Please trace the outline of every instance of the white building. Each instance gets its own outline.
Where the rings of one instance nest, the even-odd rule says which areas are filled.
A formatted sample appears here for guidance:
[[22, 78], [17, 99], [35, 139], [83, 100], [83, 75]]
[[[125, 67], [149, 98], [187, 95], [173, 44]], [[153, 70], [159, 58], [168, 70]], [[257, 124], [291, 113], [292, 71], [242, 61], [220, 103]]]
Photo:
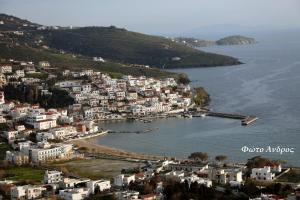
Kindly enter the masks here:
[[118, 200], [137, 200], [141, 199], [139, 197], [139, 192], [137, 191], [124, 191], [120, 192], [116, 192], [118, 193], [116, 195]]
[[189, 187], [192, 183], [197, 182], [198, 184], [202, 184], [206, 186], [207, 187], [212, 187], [212, 181], [208, 179], [204, 179], [197, 176], [193, 174], [191, 175], [180, 179], [182, 180], [179, 181], [183, 182], [187, 181], [189, 185]]
[[83, 84], [81, 87], [81, 91], [84, 93], [88, 93], [91, 92], [92, 88], [90, 84]]
[[33, 123], [33, 125], [34, 129], [43, 130], [45, 130], [56, 127], [57, 125], [56, 120], [46, 119], [45, 120], [37, 121]]
[[87, 182], [86, 187], [87, 185], [87, 189], [88, 187], [93, 195], [94, 194], [96, 189], [98, 188], [100, 192], [107, 190], [109, 190], [111, 187], [110, 181], [108, 180], [97, 180], [95, 181], [91, 181]]
[[263, 168], [254, 168], [253, 167], [252, 172], [250, 177], [253, 179], [260, 180], [273, 180], [275, 176], [275, 175], [276, 174], [271, 171], [271, 167], [270, 166], [266, 166]]
[[40, 142], [45, 141], [52, 140], [56, 138], [54, 137], [53, 133], [49, 132], [39, 132], [41, 133], [37, 133], [36, 136], [36, 140]]
[[0, 73], [5, 73], [3, 74], [8, 73], [12, 73], [12, 66], [9, 64], [4, 64], [0, 66]]
[[135, 180], [135, 176], [133, 173], [133, 175], [123, 174], [119, 174], [121, 175], [116, 175], [118, 176], [114, 177], [114, 185], [121, 187], [125, 185], [129, 185], [131, 181], [132, 182], [136, 181]]
[[79, 185], [86, 185], [87, 182], [92, 181], [89, 179], [83, 179], [67, 178], [63, 178], [63, 179], [59, 184], [62, 189], [71, 189], [77, 187]]
[[24, 70], [16, 70], [15, 74], [17, 75], [15, 76], [21, 77], [25, 77], [25, 73]]
[[6, 151], [6, 155], [5, 160], [12, 164], [17, 165], [24, 165], [29, 163], [29, 159], [28, 155], [24, 153], [19, 151], [15, 151], [11, 152], [12, 151]]
[[41, 61], [38, 63], [39, 67], [44, 68], [50, 67], [51, 66], [49, 62], [47, 61]]
[[0, 91], [0, 104], [4, 104], [5, 102], [5, 96], [3, 91]]
[[47, 191], [46, 190], [46, 188], [39, 186], [23, 185], [25, 186], [16, 186], [11, 188], [11, 199], [35, 199], [42, 196], [43, 192]]
[[172, 171], [165, 174], [165, 175], [167, 179], [171, 178], [171, 179], [175, 178], [179, 180], [183, 178], [184, 178], [184, 171]]
[[66, 200], [82, 200], [86, 198], [90, 195], [91, 192], [90, 189], [86, 188], [72, 188], [74, 189], [70, 189], [60, 190], [59, 193], [59, 197]]
[[68, 159], [73, 155], [73, 151], [72, 148], [73, 148], [72, 144], [59, 144], [51, 145], [47, 144], [48, 146], [44, 148], [33, 148], [29, 150], [31, 161], [35, 163], [41, 162], [45, 162], [50, 161], [64, 159]]
[[7, 131], [4, 131], [2, 136], [7, 139], [8, 143], [13, 143], [16, 138], [17, 140], [18, 135], [18, 131], [14, 130], [15, 129], [11, 129]]
[[62, 172], [54, 170], [48, 171], [49, 170], [45, 171], [44, 178], [44, 182], [45, 184], [60, 183], [58, 182], [62, 181]]
[[222, 184], [226, 184], [229, 183], [233, 181], [241, 183], [243, 181], [242, 177], [242, 173], [241, 169], [232, 168], [234, 169], [228, 168], [230, 169], [217, 169], [214, 179], [217, 180], [215, 181]]

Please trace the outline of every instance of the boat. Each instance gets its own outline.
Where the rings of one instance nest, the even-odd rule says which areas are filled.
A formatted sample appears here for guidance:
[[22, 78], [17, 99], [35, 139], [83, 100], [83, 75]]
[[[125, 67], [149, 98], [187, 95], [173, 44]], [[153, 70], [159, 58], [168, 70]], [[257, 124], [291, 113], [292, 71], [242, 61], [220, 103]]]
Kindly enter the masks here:
[[246, 126], [254, 122], [258, 119], [257, 117], [249, 116], [245, 118], [246, 119], [241, 120], [241, 124], [242, 126]]
[[184, 116], [183, 114], [184, 118], [192, 118], [194, 117], [190, 114], [184, 114]]
[[206, 115], [207, 114], [203, 113], [199, 116], [204, 117], [206, 117]]

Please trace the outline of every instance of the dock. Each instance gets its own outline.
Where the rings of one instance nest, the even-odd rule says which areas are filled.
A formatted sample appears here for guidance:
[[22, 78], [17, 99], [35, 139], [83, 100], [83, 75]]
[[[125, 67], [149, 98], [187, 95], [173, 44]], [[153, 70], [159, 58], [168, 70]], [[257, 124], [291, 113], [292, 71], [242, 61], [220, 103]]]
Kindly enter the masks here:
[[258, 120], [258, 117], [254, 116], [243, 115], [239, 114], [232, 114], [228, 113], [214, 112], [206, 110], [204, 111], [202, 111], [199, 113], [191, 115], [194, 117], [203, 117], [203, 115], [217, 117], [233, 119], [241, 120], [241, 124], [242, 126], [246, 126], [251, 124]]

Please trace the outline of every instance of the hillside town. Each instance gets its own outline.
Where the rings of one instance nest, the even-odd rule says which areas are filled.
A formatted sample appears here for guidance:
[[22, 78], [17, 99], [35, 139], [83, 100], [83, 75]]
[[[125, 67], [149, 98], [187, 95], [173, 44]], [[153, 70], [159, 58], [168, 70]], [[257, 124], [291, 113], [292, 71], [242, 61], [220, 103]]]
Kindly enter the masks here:
[[[59, 73], [48, 61], [41, 61], [37, 65], [33, 62], [9, 60], [0, 64], [0, 83], [2, 90], [0, 94], [0, 112], [1, 144], [10, 147], [4, 152], [3, 169], [12, 166], [29, 166], [33, 168], [42, 168], [44, 176], [40, 183], [29, 183], [12, 180], [3, 176], [0, 182], [0, 192], [2, 198], [18, 199], [53, 199], [80, 200], [94, 197], [98, 199], [103, 196], [111, 196], [111, 199], [127, 200], [138, 199], [170, 199], [174, 192], [174, 187], [185, 187], [188, 192], [196, 188], [221, 195], [231, 190], [231, 195], [238, 195], [242, 192], [248, 192], [250, 181], [274, 183], [277, 178], [289, 172], [291, 168], [283, 168], [279, 162], [272, 161], [264, 162], [259, 165], [224, 163], [225, 156], [219, 158], [217, 162], [208, 161], [207, 156], [201, 152], [192, 154], [186, 159], [166, 158], [162, 159], [138, 160], [143, 163], [139, 168], [123, 170], [117, 175], [111, 179], [101, 179], [95, 180], [60, 171], [54, 167], [49, 167], [49, 163], [64, 162], [69, 160], [96, 159], [95, 152], [91, 154], [75, 146], [72, 141], [85, 139], [110, 133], [101, 128], [101, 121], [112, 120], [141, 120], [146, 123], [156, 118], [174, 115], [184, 115], [185, 111], [194, 107], [192, 88], [187, 84], [180, 83], [173, 78], [158, 79], [125, 75], [119, 78], [113, 78], [107, 74], [88, 69], [80, 71], [65, 70]], [[294, 185], [284, 189], [284, 194], [272, 194], [268, 188], [259, 189], [255, 186], [255, 192], [250, 199], [299, 199], [299, 185]], [[209, 196], [202, 199], [211, 199]]]

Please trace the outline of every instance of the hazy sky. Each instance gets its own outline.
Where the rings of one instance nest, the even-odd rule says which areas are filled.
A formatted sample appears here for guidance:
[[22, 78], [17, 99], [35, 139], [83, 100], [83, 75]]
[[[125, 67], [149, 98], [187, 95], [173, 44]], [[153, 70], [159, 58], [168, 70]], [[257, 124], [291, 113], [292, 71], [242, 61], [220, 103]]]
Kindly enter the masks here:
[[300, 0], [0, 0], [0, 12], [15, 15], [41, 24], [52, 25], [60, 25], [65, 26], [69, 25], [78, 26], [85, 26], [90, 25], [103, 26], [114, 25], [132, 30], [149, 33], [175, 33], [191, 31], [200, 27], [221, 24], [230, 24], [257, 27], [264, 27], [265, 29], [284, 28], [300, 28]]

